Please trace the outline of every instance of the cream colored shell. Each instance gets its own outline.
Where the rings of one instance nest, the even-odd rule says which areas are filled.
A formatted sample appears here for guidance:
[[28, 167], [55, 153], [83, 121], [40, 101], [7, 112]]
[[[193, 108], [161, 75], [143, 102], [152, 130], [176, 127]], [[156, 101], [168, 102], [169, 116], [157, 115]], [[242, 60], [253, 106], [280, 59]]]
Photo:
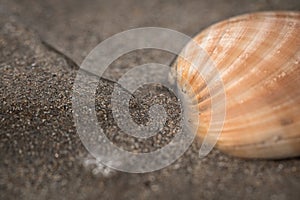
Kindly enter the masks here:
[[[211, 26], [196, 36], [194, 40], [206, 51], [218, 70], [224, 85], [226, 98], [226, 115], [223, 128], [217, 143], [217, 148], [234, 156], [250, 158], [282, 158], [300, 156], [300, 37], [300, 12], [263, 12], [238, 16]], [[205, 82], [197, 72], [190, 73], [190, 63], [179, 56], [174, 65], [177, 73], [177, 85], [181, 90], [184, 84], [189, 84], [193, 90], [198, 92], [195, 96], [188, 92], [186, 98], [196, 98], [199, 111], [199, 123], [198, 134], [202, 139], [207, 133], [210, 123], [221, 123], [210, 121], [211, 113], [211, 106], [210, 97]], [[194, 59], [199, 59], [199, 55], [192, 50], [186, 49], [184, 53]], [[205, 65], [205, 61], [197, 66], [201, 71]]]

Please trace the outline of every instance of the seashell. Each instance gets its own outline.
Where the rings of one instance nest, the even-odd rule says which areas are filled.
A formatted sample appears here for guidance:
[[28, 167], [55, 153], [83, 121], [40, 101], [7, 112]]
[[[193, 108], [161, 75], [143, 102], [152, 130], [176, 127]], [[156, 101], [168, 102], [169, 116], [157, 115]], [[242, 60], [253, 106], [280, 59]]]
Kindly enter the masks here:
[[[217, 141], [216, 147], [222, 151], [235, 156], [247, 158], [266, 158], [273, 159], [300, 156], [300, 36], [300, 12], [284, 12], [263, 12], [243, 15], [231, 18], [213, 25], [195, 36], [193, 40], [199, 44], [206, 52], [216, 68], [224, 86], [226, 116], [223, 122], [223, 127]], [[208, 69], [207, 59], [202, 59], [198, 52], [187, 45], [173, 65], [173, 69], [176, 73], [177, 88], [183, 93], [184, 98], [193, 99], [196, 105], [186, 105], [199, 110], [198, 119], [193, 118], [198, 122], [197, 135], [202, 139], [208, 134], [214, 134], [208, 131], [208, 127], [222, 121], [211, 121], [211, 97], [206, 85], [214, 83], [214, 76], [207, 78], [208, 82], [203, 79], [200, 73]], [[195, 68], [185, 60], [186, 56], [197, 64]], [[189, 109], [188, 116], [193, 116], [193, 110]], [[217, 90], [215, 95], [219, 94]]]

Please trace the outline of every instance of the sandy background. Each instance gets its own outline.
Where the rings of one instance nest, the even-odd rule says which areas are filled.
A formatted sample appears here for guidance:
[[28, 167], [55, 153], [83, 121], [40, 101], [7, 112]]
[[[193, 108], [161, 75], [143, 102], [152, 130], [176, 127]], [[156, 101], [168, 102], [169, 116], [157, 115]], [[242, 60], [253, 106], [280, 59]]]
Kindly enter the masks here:
[[[199, 142], [195, 141], [185, 154], [173, 164], [159, 171], [145, 174], [131, 174], [111, 170], [97, 163], [87, 152], [76, 133], [73, 119], [71, 102], [72, 86], [76, 73], [76, 68], [93, 47], [113, 34], [132, 28], [148, 26], [156, 26], [170, 28], [192, 36], [209, 25], [235, 15], [254, 11], [273, 10], [300, 10], [300, 0], [272, 0], [182, 1], [80, 1], [32, 1], [0, 0], [0, 159], [0, 199], [269, 199], [273, 200], [286, 199], [298, 199], [300, 195], [300, 158], [276, 161], [246, 160], [231, 157], [215, 150], [202, 160], [198, 159]], [[109, 110], [110, 103], [107, 97], [112, 93], [113, 84], [102, 79], [99, 83], [96, 104], [99, 120], [106, 131], [107, 136], [115, 143], [128, 150], [145, 152], [154, 150], [168, 144], [176, 127], [178, 104], [172, 95], [162, 88], [143, 88], [136, 92], [136, 98], [131, 105], [133, 118], [140, 123], [147, 122], [147, 108], [154, 103], [162, 103], [170, 114], [167, 125], [157, 136], [145, 141], [140, 141], [130, 137], [124, 137], [116, 125]], [[174, 56], [157, 50], [144, 50], [134, 52], [123, 56], [112, 64], [112, 70], [109, 76], [116, 79], [130, 67], [149, 62], [170, 63]], [[138, 99], [143, 99], [143, 104], [139, 105]]]

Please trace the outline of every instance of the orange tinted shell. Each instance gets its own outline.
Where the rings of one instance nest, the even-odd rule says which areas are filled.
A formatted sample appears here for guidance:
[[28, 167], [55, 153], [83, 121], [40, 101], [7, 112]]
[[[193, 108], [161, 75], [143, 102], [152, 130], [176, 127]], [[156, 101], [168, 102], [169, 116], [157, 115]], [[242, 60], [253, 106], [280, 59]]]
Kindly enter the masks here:
[[[213, 25], [197, 35], [194, 39], [207, 53], [218, 70], [224, 85], [226, 99], [226, 115], [223, 128], [217, 142], [217, 146], [220, 150], [236, 156], [250, 158], [282, 158], [300, 156], [300, 36], [300, 12], [263, 12], [243, 15]], [[185, 98], [196, 98], [199, 113], [199, 121], [198, 134], [202, 139], [206, 135], [209, 125], [220, 122], [211, 121], [211, 108], [210, 95], [205, 82], [199, 75], [199, 71], [204, 70], [206, 60], [197, 61], [197, 70], [191, 70], [191, 64], [179, 56], [174, 65], [177, 73], [177, 79], [178, 88], [182, 89], [187, 83], [197, 94], [193, 95], [188, 91]], [[182, 53], [183, 57], [188, 56], [193, 59], [199, 59], [198, 53], [188, 48]]]

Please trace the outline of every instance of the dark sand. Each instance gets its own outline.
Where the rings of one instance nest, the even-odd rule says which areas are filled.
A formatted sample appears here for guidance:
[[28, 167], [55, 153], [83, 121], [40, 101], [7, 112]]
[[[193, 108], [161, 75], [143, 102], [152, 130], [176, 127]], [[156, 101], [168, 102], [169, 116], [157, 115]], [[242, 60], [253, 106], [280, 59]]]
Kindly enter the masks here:
[[[0, 199], [173, 199], [264, 199], [279, 200], [300, 199], [300, 158], [276, 161], [246, 160], [231, 157], [214, 149], [205, 159], [198, 159], [199, 142], [195, 141], [185, 154], [173, 164], [159, 171], [143, 174], [132, 174], [115, 171], [98, 164], [89, 154], [82, 144], [75, 130], [71, 102], [72, 86], [76, 73], [76, 63], [80, 64], [89, 51], [99, 43], [113, 34], [132, 28], [147, 26], [160, 26], [180, 31], [191, 36], [213, 23], [235, 15], [254, 11], [271, 10], [300, 10], [300, 0], [276, 0], [204, 1], [115, 1], [110, 3], [102, 1], [30, 1], [0, 0], [0, 159]], [[147, 122], [147, 110], [152, 103], [163, 103], [170, 115], [167, 125], [157, 136], [145, 141], [123, 136], [113, 120], [108, 97], [112, 93], [113, 83], [102, 79], [99, 84], [96, 102], [98, 118], [105, 130], [108, 137], [115, 143], [130, 151], [152, 151], [165, 145], [172, 139], [178, 117], [178, 101], [164, 89], [152, 87], [143, 88], [136, 92], [131, 105], [133, 118], [140, 123]], [[157, 50], [142, 50], [123, 56], [112, 64], [112, 69], [109, 76], [115, 80], [130, 67], [149, 62], [170, 63], [174, 56]], [[141, 98], [144, 102], [139, 105]]]

